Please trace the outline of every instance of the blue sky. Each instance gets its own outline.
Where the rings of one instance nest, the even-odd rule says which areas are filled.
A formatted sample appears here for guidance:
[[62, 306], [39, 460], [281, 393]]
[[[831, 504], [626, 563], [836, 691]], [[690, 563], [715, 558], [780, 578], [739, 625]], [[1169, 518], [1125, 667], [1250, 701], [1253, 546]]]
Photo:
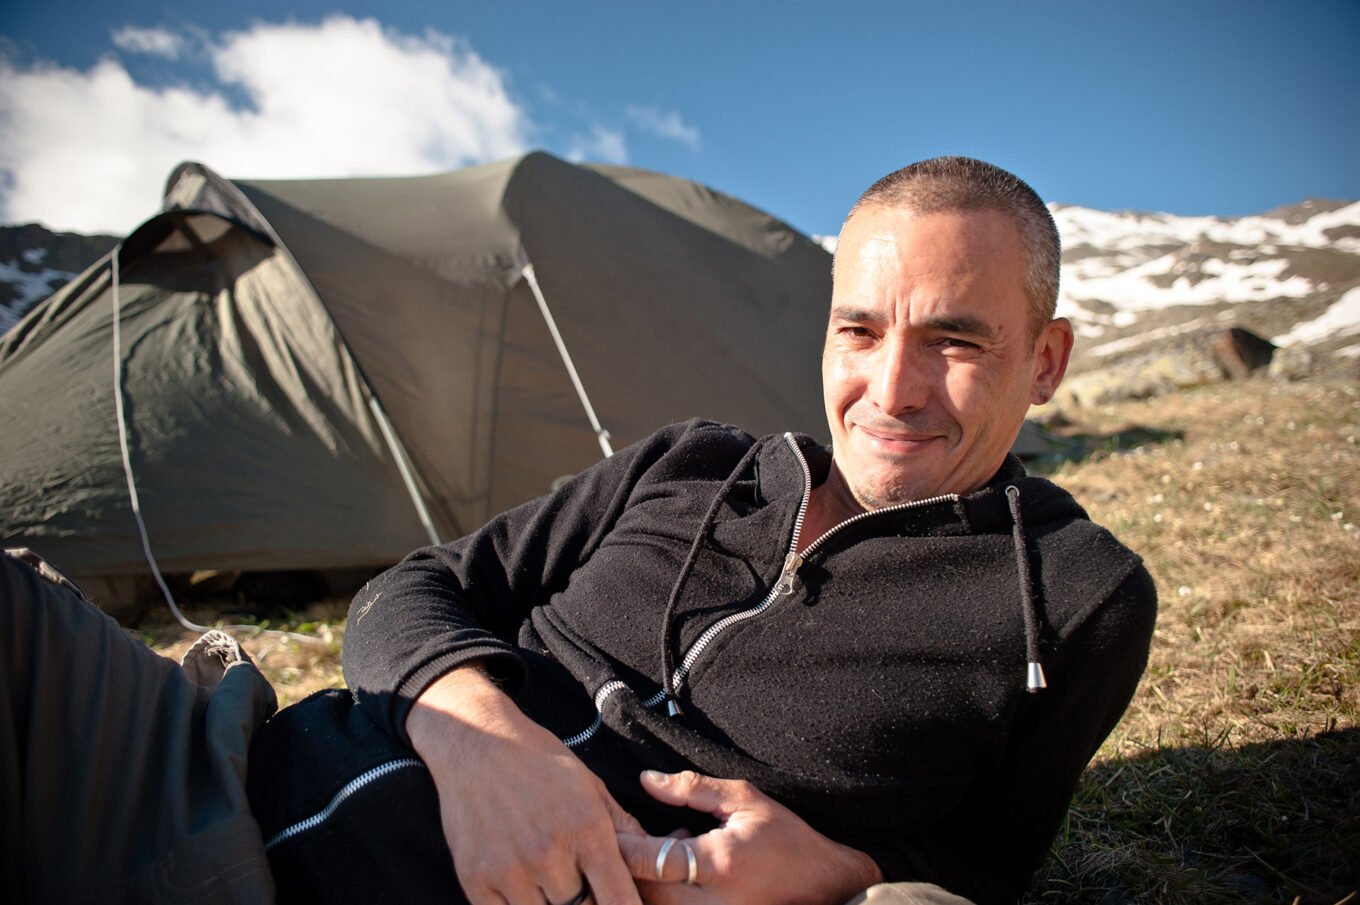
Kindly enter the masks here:
[[834, 233], [848, 204], [875, 178], [914, 159], [953, 152], [986, 158], [1020, 173], [1048, 200], [1099, 208], [1239, 216], [1314, 197], [1360, 199], [1360, 2], [1093, 2], [828, 3], [488, 2], [174, 4], [7, 0], [0, 11], [0, 221], [38, 219], [58, 228], [126, 231], [156, 210], [159, 186], [179, 155], [196, 157], [229, 177], [381, 175], [448, 169], [537, 147], [574, 159], [621, 162], [696, 179], [764, 208], [810, 233]]

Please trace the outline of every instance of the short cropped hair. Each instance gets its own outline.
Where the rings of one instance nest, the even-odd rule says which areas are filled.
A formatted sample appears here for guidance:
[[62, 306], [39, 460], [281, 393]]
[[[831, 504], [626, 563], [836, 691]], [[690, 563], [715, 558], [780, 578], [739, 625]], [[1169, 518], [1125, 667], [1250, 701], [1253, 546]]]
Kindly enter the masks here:
[[1030, 304], [1031, 330], [1035, 338], [1054, 315], [1058, 296], [1061, 249], [1059, 234], [1053, 217], [1036, 192], [1022, 180], [1000, 167], [973, 158], [950, 156], [930, 159], [909, 165], [878, 180], [859, 198], [846, 217], [846, 223], [859, 211], [869, 208], [899, 209], [918, 215], [951, 211], [985, 210], [998, 212], [1011, 218], [1018, 228], [1026, 261], [1025, 292]]

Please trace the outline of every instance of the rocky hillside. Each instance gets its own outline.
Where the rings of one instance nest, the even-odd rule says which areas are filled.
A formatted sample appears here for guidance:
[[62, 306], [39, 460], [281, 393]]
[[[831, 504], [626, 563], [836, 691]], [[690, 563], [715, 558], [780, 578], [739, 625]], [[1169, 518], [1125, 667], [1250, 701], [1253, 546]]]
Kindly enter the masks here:
[[20, 226], [0, 226], [0, 333], [5, 332], [30, 309], [106, 253], [119, 241], [116, 237], [103, 235], [87, 236], [70, 233], [55, 233], [38, 224], [28, 224]]
[[1142, 395], [1232, 376], [1266, 365], [1285, 378], [1315, 371], [1353, 373], [1360, 370], [1360, 203], [1309, 201], [1261, 215], [1234, 219], [1109, 212], [1057, 205], [1053, 209], [1064, 243], [1062, 287], [1058, 312], [1073, 320], [1079, 337], [1064, 393], [1068, 399], [1089, 403], [1119, 396]]

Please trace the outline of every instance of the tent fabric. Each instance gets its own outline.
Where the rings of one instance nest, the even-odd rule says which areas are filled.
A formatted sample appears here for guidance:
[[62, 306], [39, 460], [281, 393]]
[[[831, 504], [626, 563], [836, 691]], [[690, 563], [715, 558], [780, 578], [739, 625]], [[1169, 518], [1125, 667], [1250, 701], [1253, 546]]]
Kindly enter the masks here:
[[[134, 471], [152, 547], [164, 571], [361, 567], [390, 563], [427, 540], [368, 402], [381, 402], [413, 468], [418, 489], [442, 537], [453, 537], [599, 460], [600, 448], [521, 270], [530, 261], [590, 399], [616, 449], [669, 422], [697, 415], [735, 423], [757, 433], [789, 429], [824, 436], [818, 362], [830, 290], [830, 256], [818, 245], [767, 214], [694, 182], [622, 167], [572, 165], [540, 152], [507, 161], [426, 177], [229, 182], [197, 163], [179, 166], [166, 185], [165, 210], [142, 225], [120, 248], [124, 392]], [[0, 342], [0, 529], [7, 545], [31, 546], [75, 578], [146, 573], [120, 463], [114, 407], [109, 256], [34, 310]]]
[[[452, 520], [439, 526], [445, 537], [477, 525], [494, 513], [545, 491], [555, 478], [578, 471], [600, 457], [595, 438], [517, 263], [528, 257], [591, 400], [616, 448], [645, 436], [660, 425], [698, 415], [739, 424], [756, 433], [790, 429], [825, 435], [818, 364], [830, 289], [830, 257], [813, 242], [737, 201], [682, 180], [615, 167], [581, 167], [540, 154], [429, 178], [240, 182], [241, 190], [280, 233], [327, 305], [441, 508]], [[646, 196], [628, 189], [627, 181], [649, 183]]]
[[[391, 553], [382, 535], [398, 536], [411, 547], [421, 540], [411, 510], [367, 406], [355, 363], [298, 273], [258, 237], [212, 215], [176, 213], [153, 218], [126, 242], [120, 256], [124, 393], [132, 464], [153, 549], [165, 570], [289, 568], [302, 561], [318, 569], [381, 561]], [[132, 517], [118, 444], [113, 382], [111, 254], [57, 294], [0, 341], [0, 421], [8, 426], [0, 445], [0, 505], [5, 543], [31, 546], [78, 577], [143, 573], [148, 569]], [[299, 500], [307, 500], [307, 530], [284, 515]]]

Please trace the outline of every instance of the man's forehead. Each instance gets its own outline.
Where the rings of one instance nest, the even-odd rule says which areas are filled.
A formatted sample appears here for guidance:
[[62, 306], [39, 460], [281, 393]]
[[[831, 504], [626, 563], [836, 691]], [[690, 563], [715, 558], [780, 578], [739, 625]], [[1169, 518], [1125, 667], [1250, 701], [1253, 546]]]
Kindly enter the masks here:
[[859, 242], [860, 255], [879, 256], [895, 256], [898, 246], [896, 236], [886, 231], [879, 231], [868, 235]]
[[1003, 213], [990, 210], [948, 210], [924, 213], [892, 208], [870, 208], [855, 213], [843, 226], [837, 251], [836, 276], [859, 277], [888, 268], [948, 270], [957, 273], [972, 273], [990, 270], [1001, 264], [1023, 263], [1023, 242], [1017, 224]]
[[842, 233], [833, 288], [832, 317], [843, 323], [907, 319], [916, 327], [933, 328], [995, 340], [1010, 333], [1009, 322], [1014, 312], [1027, 312], [1023, 247], [1018, 229], [1011, 218], [992, 210], [951, 210], [921, 214], [901, 209], [871, 208], [854, 213]]

